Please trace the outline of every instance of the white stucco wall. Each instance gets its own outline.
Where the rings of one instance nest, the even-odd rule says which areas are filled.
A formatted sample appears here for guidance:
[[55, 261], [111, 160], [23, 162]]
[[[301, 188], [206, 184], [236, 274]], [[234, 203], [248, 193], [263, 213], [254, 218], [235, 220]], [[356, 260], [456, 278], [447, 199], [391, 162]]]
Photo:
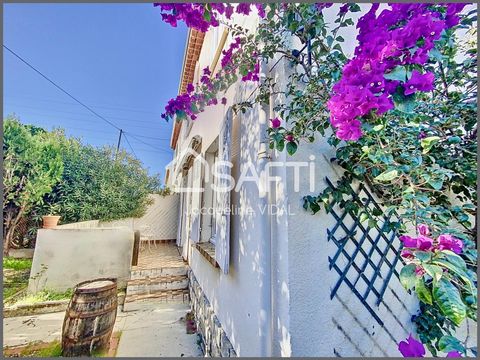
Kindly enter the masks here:
[[[270, 270], [265, 267], [265, 243], [262, 239], [261, 228], [264, 223], [263, 218], [257, 215], [244, 214], [231, 216], [230, 271], [228, 275], [223, 274], [218, 268], [214, 268], [195, 248], [191, 250], [190, 265], [199, 283], [212, 305], [214, 310], [226, 333], [233, 345], [237, 354], [241, 356], [252, 356], [266, 354], [265, 340], [268, 317], [264, 302], [264, 296], [265, 288], [270, 285], [264, 283], [264, 274]], [[202, 136], [202, 149], [206, 149], [209, 145], [218, 135], [221, 122], [228, 107], [222, 105], [207, 108], [205, 112], [200, 115], [193, 125], [190, 136], [198, 135]], [[259, 125], [254, 111], [247, 117], [240, 117], [236, 120], [241, 127], [241, 162], [251, 161], [256, 166], [259, 143]], [[244, 208], [248, 206], [257, 207], [259, 197], [258, 190], [254, 185], [246, 183], [232, 201]], [[229, 93], [229, 99], [233, 98], [234, 88]], [[237, 97], [245, 91], [237, 91]], [[189, 143], [188, 139], [184, 142]]]
[[[396, 347], [398, 342], [408, 337], [409, 332], [413, 332], [413, 327], [410, 321], [411, 315], [416, 312], [418, 305], [415, 297], [408, 295], [394, 275], [391, 278], [382, 301], [378, 307], [375, 302], [376, 298], [371, 292], [367, 301], [384, 324], [380, 325], [352, 291], [345, 283], [341, 284], [334, 299], [330, 299], [331, 291], [341, 276], [333, 269], [329, 270], [329, 257], [333, 258], [338, 248], [332, 240], [328, 241], [327, 229], [333, 229], [337, 221], [331, 214], [327, 214], [323, 209], [314, 215], [305, 211], [300, 196], [294, 196], [293, 181], [287, 181], [290, 209], [295, 215], [289, 216], [288, 223], [289, 244], [288, 248], [289, 266], [290, 318], [293, 356], [401, 356]], [[313, 145], [305, 145], [290, 160], [307, 161], [311, 155], [315, 155], [315, 180], [316, 188], [312, 195], [316, 195], [326, 187], [325, 177], [328, 177], [335, 185], [341, 170], [330, 163], [330, 158], [334, 157], [333, 149], [324, 140], [320, 139]], [[382, 278], [378, 277], [374, 287], [380, 290], [389, 268], [387, 264], [383, 264], [380, 271]], [[309, 179], [305, 176], [302, 181], [300, 194], [309, 195]], [[350, 255], [355, 251], [356, 245], [348, 239], [344, 250]], [[362, 279], [354, 286], [362, 295], [366, 289], [366, 285]], [[363, 273], [367, 279], [372, 279], [373, 269], [369, 264]], [[341, 256], [337, 263], [342, 270], [348, 264], [347, 259]], [[358, 274], [352, 267], [347, 279], [353, 282]], [[373, 264], [379, 264], [380, 255], [375, 251], [371, 257]], [[355, 262], [361, 266], [366, 258], [358, 254]], [[361, 246], [368, 254], [370, 247], [368, 240]], [[349, 229], [352, 225], [352, 219], [348, 216], [344, 222]], [[383, 251], [387, 244], [380, 240], [379, 247]], [[359, 241], [363, 235], [359, 229], [355, 237]], [[398, 238], [393, 245], [398, 248], [400, 244]], [[391, 262], [394, 257], [392, 252], [387, 257]], [[397, 263], [396, 270], [400, 271], [402, 265]], [[342, 213], [338, 206], [335, 211]]]
[[[245, 183], [238, 193], [232, 191], [232, 205], [239, 205], [240, 209], [257, 208], [266, 200], [281, 210], [271, 217], [260, 213], [231, 215], [230, 268], [227, 276], [215, 268], [195, 249], [191, 248], [189, 263], [196, 278], [212, 306], [216, 315], [239, 356], [398, 356], [397, 343], [414, 331], [410, 319], [418, 307], [415, 296], [408, 295], [394, 275], [391, 279], [379, 306], [371, 299], [367, 300], [384, 325], [380, 326], [350, 288], [342, 284], [334, 298], [330, 299], [331, 290], [339, 278], [337, 272], [329, 269], [329, 257], [335, 254], [337, 247], [332, 241], [327, 241], [327, 230], [333, 227], [337, 220], [322, 210], [314, 216], [303, 209], [302, 196], [309, 194], [316, 195], [324, 189], [327, 175], [334, 184], [342, 170], [330, 163], [335, 151], [324, 138], [318, 137], [314, 144], [302, 144], [293, 158], [284, 153], [272, 152], [272, 161], [311, 161], [310, 155], [315, 157], [315, 189], [310, 189], [309, 172], [301, 172], [300, 191], [294, 191], [293, 169], [275, 168], [272, 175], [280, 176], [280, 180], [269, 195], [260, 194], [254, 183]], [[195, 135], [202, 139], [202, 152], [216, 139], [229, 105], [246, 100], [255, 86], [241, 83], [231, 87], [227, 93], [227, 105], [208, 106], [189, 127], [185, 122], [179, 136], [177, 154], [187, 147]], [[259, 158], [260, 143], [265, 135], [260, 126], [260, 108], [256, 106], [237, 118], [241, 131], [241, 171], [249, 162], [258, 170], [262, 170]], [[207, 33], [198, 69], [209, 66], [215, 49], [212, 42], [218, 38]], [[347, 53], [352, 53], [355, 45], [355, 33], [343, 34]], [[287, 67], [278, 66], [276, 70], [277, 84], [281, 82]], [[338, 4], [326, 11], [331, 15], [338, 11]], [[346, 251], [352, 253], [354, 244], [346, 244]], [[367, 267], [364, 274], [369, 278], [372, 270]], [[362, 9], [369, 9], [370, 5], [361, 5]], [[267, 118], [273, 118], [276, 114], [270, 113]], [[381, 274], [385, 274], [386, 267], [382, 267]], [[355, 19], [364, 13], [355, 13]], [[345, 225], [350, 226], [352, 221], [347, 220]], [[394, 246], [400, 246], [397, 239]], [[398, 263], [397, 272], [402, 267]], [[290, 214], [281, 211], [288, 209]]]
[[125, 286], [130, 274], [130, 269], [133, 247], [134, 236], [133, 231], [127, 228], [82, 228], [80, 229], [40, 229], [37, 234], [36, 246], [29, 280], [28, 291], [34, 293], [44, 289], [49, 289], [61, 291], [72, 288], [80, 282], [97, 278], [110, 277], [118, 278], [118, 287]]
[[139, 218], [129, 218], [106, 222], [100, 222], [98, 227], [127, 227], [133, 230], [137, 230], [148, 235], [151, 240], [176, 240], [177, 234], [179, 196], [178, 194], [174, 194], [163, 196], [156, 194], [152, 194], [148, 196], [152, 199], [153, 203], [148, 206], [145, 214]]

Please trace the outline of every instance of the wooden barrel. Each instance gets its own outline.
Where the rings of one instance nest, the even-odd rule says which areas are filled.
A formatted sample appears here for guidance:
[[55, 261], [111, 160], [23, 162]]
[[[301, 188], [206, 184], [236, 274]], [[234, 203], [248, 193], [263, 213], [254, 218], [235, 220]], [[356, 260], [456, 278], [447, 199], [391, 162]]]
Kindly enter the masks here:
[[94, 352], [99, 352], [108, 351], [109, 342], [115, 321], [117, 310], [117, 280], [110, 277], [83, 282], [76, 285], [73, 295], [66, 311], [62, 332], [62, 356], [90, 356]]

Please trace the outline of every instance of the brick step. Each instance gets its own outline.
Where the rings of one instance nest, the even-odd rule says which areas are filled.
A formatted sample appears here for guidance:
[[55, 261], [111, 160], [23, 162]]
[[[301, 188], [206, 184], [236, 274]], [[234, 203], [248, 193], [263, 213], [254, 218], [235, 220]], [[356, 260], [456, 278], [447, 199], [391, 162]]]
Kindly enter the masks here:
[[187, 266], [173, 267], [167, 267], [148, 269], [144, 269], [134, 266], [133, 265], [130, 275], [130, 279], [133, 280], [149, 278], [154, 278], [164, 276], [170, 276], [187, 275]]
[[175, 290], [162, 290], [153, 292], [149, 294], [133, 295], [127, 295], [124, 302], [123, 311], [126, 312], [130, 311], [139, 310], [142, 308], [142, 304], [149, 301], [154, 301], [177, 302], [189, 302], [189, 289], [177, 289]]
[[132, 285], [152, 284], [163, 283], [169, 283], [173, 282], [182, 281], [186, 279], [188, 279], [186, 275], [166, 275], [168, 276], [147, 277], [145, 278], [131, 279], [127, 281], [127, 286]]
[[158, 291], [167, 290], [177, 290], [188, 289], [188, 278], [185, 276], [179, 275], [181, 276], [170, 276], [153, 278], [130, 280], [127, 284], [127, 295], [148, 294]]

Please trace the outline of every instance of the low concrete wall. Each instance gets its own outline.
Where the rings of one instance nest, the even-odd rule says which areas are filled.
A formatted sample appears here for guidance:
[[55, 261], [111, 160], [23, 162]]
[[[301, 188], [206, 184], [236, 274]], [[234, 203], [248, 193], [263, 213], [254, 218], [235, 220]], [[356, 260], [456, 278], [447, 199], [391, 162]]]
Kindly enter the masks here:
[[99, 226], [99, 220], [88, 220], [90, 221], [85, 221], [73, 223], [69, 223], [61, 225], [56, 226], [57, 229], [78, 229], [91, 228], [95, 228]]
[[11, 249], [9, 252], [9, 257], [20, 259], [32, 259], [34, 255], [34, 249], [26, 248], [21, 248], [19, 249]]
[[103, 227], [111, 227], [126, 226], [133, 230], [139, 230], [142, 236], [144, 235], [151, 240], [175, 240], [177, 236], [178, 213], [179, 197], [178, 193], [165, 196], [161, 196], [157, 194], [151, 194], [150, 198], [154, 201], [147, 209], [145, 214], [140, 218], [129, 218], [107, 222], [100, 222], [98, 226]]
[[44, 289], [50, 289], [60, 291], [72, 288], [79, 282], [104, 277], [117, 277], [119, 287], [125, 286], [129, 276], [133, 248], [134, 234], [132, 230], [127, 228], [92, 228], [70, 229], [58, 228], [56, 229], [40, 229], [37, 234], [36, 246], [30, 276], [28, 291], [34, 293]]

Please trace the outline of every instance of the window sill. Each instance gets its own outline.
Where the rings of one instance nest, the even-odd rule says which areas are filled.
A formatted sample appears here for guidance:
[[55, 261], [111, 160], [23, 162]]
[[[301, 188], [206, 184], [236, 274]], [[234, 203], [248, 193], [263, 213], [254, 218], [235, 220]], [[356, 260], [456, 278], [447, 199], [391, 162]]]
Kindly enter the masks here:
[[210, 264], [216, 268], [219, 268], [219, 266], [215, 259], [215, 245], [209, 242], [204, 242], [202, 243], [197, 243], [196, 242], [195, 247], [199, 252]]

